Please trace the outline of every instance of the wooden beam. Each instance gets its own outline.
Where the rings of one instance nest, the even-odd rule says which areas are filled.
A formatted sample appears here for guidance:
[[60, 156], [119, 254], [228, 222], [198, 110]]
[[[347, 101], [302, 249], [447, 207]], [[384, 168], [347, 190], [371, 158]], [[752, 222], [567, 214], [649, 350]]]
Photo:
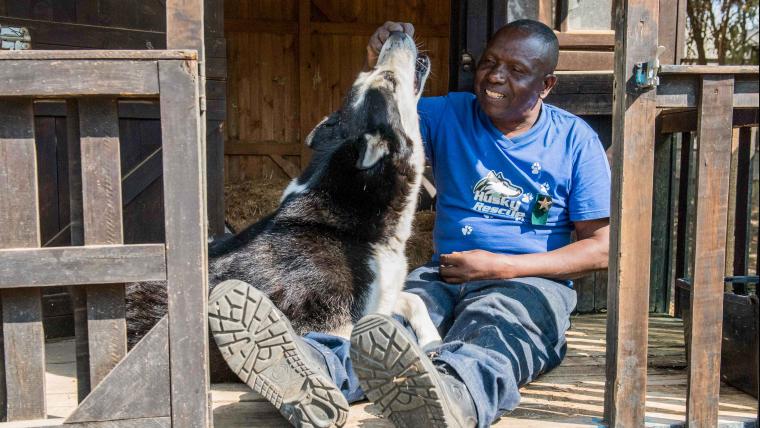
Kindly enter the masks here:
[[[4, 381], [0, 387], [0, 413], [9, 421], [46, 418], [45, 389], [45, 362], [41, 296], [39, 288], [30, 288], [28, 282], [23, 290], [2, 290], [2, 333], [4, 353], [1, 359]], [[36, 248], [40, 246], [40, 236], [36, 157], [32, 99], [0, 100], [0, 248]], [[23, 275], [29, 273], [26, 268], [16, 267], [16, 275]], [[9, 269], [5, 263], [0, 263], [0, 270]]]
[[159, 92], [156, 61], [134, 60], [68, 60], [60, 61], [3, 59], [0, 55], [0, 96], [23, 96], [36, 97], [59, 96], [99, 95], [138, 96], [155, 96]]
[[61, 247], [34, 249], [0, 249], [0, 288], [19, 288], [29, 286], [45, 286], [91, 284], [109, 284], [121, 282], [166, 280], [166, 269], [163, 244], [136, 244], [132, 245], [97, 245], [82, 247]]
[[236, 155], [264, 155], [297, 156], [301, 155], [304, 144], [296, 143], [264, 142], [242, 142], [238, 140], [230, 140], [225, 145], [225, 155], [235, 156]]
[[290, 21], [280, 21], [253, 19], [225, 18], [225, 32], [265, 33], [280, 34], [298, 34], [298, 22]]
[[[598, 31], [581, 31], [561, 32], [555, 31], [559, 44], [561, 50], [577, 48], [588, 49], [596, 48], [602, 50], [612, 50], [614, 46], [614, 31], [607, 31], [602, 30]], [[539, 5], [543, 4], [540, 1]]]
[[[698, 117], [697, 111], [691, 110], [685, 111], [680, 111], [670, 112], [666, 111], [661, 113], [659, 118], [662, 122], [662, 133], [687, 132], [697, 131]], [[756, 127], [760, 122], [760, 110], [756, 109], [734, 109], [732, 117], [732, 128]]]
[[635, 64], [653, 59], [657, 45], [658, 23], [658, 0], [621, 0], [616, 3], [616, 25], [615, 80], [613, 115], [613, 128], [612, 193], [609, 276], [605, 403], [605, 418], [611, 427], [644, 426], [646, 391], [648, 312], [651, 241], [652, 209], [652, 194], [653, 158], [655, 135], [656, 94], [654, 90], [639, 92], [630, 85]]
[[[168, 320], [164, 316], [134, 347], [125, 359], [121, 361], [101, 384], [94, 388], [92, 392], [66, 419], [66, 424], [74, 424], [120, 420], [167, 417], [171, 414], [169, 383], [169, 365]], [[118, 407], [113, 403], [119, 403]]]
[[[81, 161], [84, 237], [85, 245], [117, 245], [123, 243], [121, 177], [119, 137], [119, 122], [116, 99], [107, 97], [89, 97], [79, 100]], [[95, 387], [126, 354], [127, 348], [125, 309], [125, 296], [123, 284], [88, 286], [86, 292], [90, 373], [90, 386]]]
[[197, 59], [197, 53], [190, 50], [174, 49], [176, 50], [105, 50], [91, 49], [89, 50], [30, 50], [4, 51], [0, 53], [0, 60], [144, 60], [148, 61], [159, 60], [193, 60]]
[[295, 165], [281, 156], [277, 155], [270, 155], [270, 158], [284, 171], [287, 176], [291, 179], [295, 178], [299, 176], [301, 172], [299, 168]]
[[160, 100], [161, 109], [164, 176], [164, 198], [170, 355], [171, 385], [172, 425], [180, 427], [206, 427], [211, 425], [211, 412], [208, 403], [209, 393], [207, 301], [208, 284], [207, 261], [207, 230], [205, 188], [205, 151], [198, 100], [198, 64], [181, 61], [160, 61], [159, 76], [162, 93]]
[[748, 274], [749, 262], [749, 248], [751, 240], [750, 233], [750, 222], [752, 205], [751, 200], [752, 185], [751, 168], [751, 128], [742, 126], [739, 130], [739, 141], [737, 167], [736, 199], [735, 208], [736, 217], [734, 223], [734, 248], [733, 275], [743, 276]]
[[[310, 18], [310, 10], [311, 4], [310, 0], [298, 0], [298, 59], [299, 81], [298, 91], [300, 100], [299, 107], [299, 141], [304, 141], [306, 137], [309, 133], [313, 124], [309, 112], [312, 106], [314, 91], [312, 87], [311, 79], [313, 72], [313, 65], [311, 62], [311, 38], [312, 24]], [[304, 144], [301, 148], [301, 165], [307, 165], [311, 158], [311, 149]]]
[[688, 388], [687, 393], [687, 423], [689, 427], [712, 427], [718, 424], [718, 402], [720, 382], [720, 360], [722, 333], [723, 285], [725, 257], [727, 196], [731, 153], [732, 96], [734, 80], [732, 76], [707, 75], [702, 78], [699, 112], [697, 168], [697, 187], [699, 196], [696, 200], [696, 225], [694, 241], [692, 294], [691, 299], [691, 321]]
[[569, 70], [609, 70], [613, 69], [614, 61], [614, 52], [587, 51], [577, 50], [560, 50], [559, 59], [556, 70], [560, 71]]

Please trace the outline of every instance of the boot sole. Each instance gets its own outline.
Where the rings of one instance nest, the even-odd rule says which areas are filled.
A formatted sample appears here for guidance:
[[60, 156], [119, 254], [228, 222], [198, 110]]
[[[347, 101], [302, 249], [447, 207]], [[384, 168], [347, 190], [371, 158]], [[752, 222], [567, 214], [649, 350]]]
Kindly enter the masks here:
[[376, 314], [363, 317], [353, 329], [350, 348], [353, 367], [359, 379], [360, 384], [368, 399], [379, 407], [384, 416], [389, 419], [398, 427], [418, 428], [423, 427], [457, 427], [440, 392], [443, 391], [435, 366], [416, 344], [405, 328], [392, 318]]
[[292, 425], [298, 427], [342, 427], [346, 422], [349, 408], [347, 401], [331, 380], [309, 366], [314, 363], [299, 350], [295, 340], [296, 334], [286, 317], [273, 305], [263, 293], [243, 281], [228, 280], [215, 287], [209, 298], [209, 327], [223, 357], [233, 372], [251, 388], [273, 404]]

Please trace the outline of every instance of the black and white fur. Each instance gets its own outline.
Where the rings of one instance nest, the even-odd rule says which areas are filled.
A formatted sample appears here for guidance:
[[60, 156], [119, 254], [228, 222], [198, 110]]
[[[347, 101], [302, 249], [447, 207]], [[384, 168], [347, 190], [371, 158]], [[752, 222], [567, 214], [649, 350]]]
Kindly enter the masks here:
[[[418, 60], [416, 47], [410, 37], [402, 33], [394, 33], [384, 45], [375, 68], [358, 76], [342, 108], [321, 122], [306, 139], [313, 150], [312, 160], [301, 176], [294, 180], [284, 192], [280, 206], [274, 213], [221, 244], [213, 245], [209, 251], [209, 282], [211, 287], [227, 279], [240, 279], [263, 291], [290, 320], [296, 332], [300, 334], [312, 331], [326, 332], [348, 338], [353, 324], [365, 315], [399, 313], [407, 318], [425, 347], [441, 340], [420, 298], [402, 291], [407, 271], [405, 245], [411, 231], [424, 163], [424, 155], [418, 123], [417, 102], [427, 75], [427, 59]], [[165, 312], [165, 290], [157, 294], [155, 284], [140, 283], [128, 286], [128, 318], [132, 343], [142, 336]], [[425, 61], [421, 70], [417, 61]]]

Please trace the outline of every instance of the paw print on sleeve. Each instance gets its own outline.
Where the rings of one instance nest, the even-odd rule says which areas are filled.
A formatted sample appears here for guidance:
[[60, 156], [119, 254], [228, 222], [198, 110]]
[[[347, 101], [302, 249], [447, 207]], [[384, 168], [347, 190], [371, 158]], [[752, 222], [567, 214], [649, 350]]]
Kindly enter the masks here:
[[473, 230], [473, 228], [469, 225], [465, 225], [461, 230], [464, 236], [467, 236], [471, 234]]

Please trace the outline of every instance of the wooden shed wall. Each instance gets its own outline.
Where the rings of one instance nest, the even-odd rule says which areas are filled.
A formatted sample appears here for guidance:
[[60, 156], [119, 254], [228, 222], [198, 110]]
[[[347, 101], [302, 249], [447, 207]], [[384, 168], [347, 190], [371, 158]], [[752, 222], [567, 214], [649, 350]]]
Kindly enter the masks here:
[[416, 23], [416, 40], [431, 57], [433, 68], [425, 95], [444, 94], [448, 89], [450, 4], [449, 0], [371, 0], [359, 2], [344, 0], [243, 0], [225, 2], [225, 35], [227, 42], [228, 80], [228, 114], [225, 129], [225, 182], [234, 182], [254, 177], [279, 176], [285, 177], [301, 168], [304, 137], [324, 116], [337, 109], [364, 62], [366, 42], [373, 31], [387, 20], [402, 20]]

